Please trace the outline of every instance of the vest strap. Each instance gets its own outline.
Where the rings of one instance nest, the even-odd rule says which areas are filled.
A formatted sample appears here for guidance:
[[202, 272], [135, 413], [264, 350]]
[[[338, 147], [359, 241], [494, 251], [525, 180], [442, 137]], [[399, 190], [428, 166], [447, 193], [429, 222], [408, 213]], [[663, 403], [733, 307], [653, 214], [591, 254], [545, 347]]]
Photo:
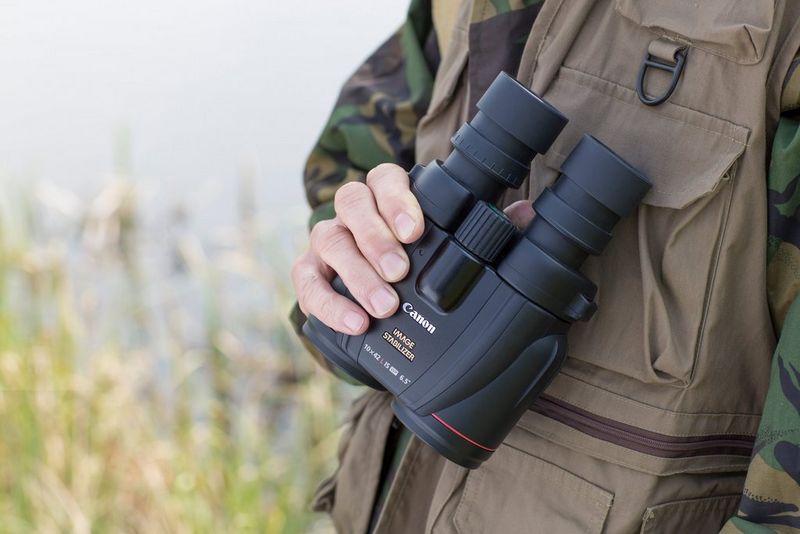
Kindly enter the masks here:
[[461, 2], [458, 0], [432, 0], [432, 16], [440, 53], [440, 56], [444, 56], [450, 43], [451, 37], [457, 21]]
[[783, 113], [800, 109], [800, 55], [793, 60], [785, 79], [783, 85], [781, 103], [781, 112]]

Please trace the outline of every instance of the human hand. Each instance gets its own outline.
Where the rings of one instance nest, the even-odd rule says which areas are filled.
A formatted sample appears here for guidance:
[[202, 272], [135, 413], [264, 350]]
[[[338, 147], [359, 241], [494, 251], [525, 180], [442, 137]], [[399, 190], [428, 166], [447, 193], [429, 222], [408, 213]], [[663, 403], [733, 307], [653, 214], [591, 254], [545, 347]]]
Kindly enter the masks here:
[[[409, 261], [401, 245], [412, 243], [421, 237], [424, 230], [424, 221], [420, 206], [410, 190], [408, 173], [400, 167], [392, 164], [381, 164], [368, 173], [366, 183], [350, 182], [339, 188], [334, 198], [335, 218], [317, 223], [310, 234], [310, 250], [298, 258], [293, 267], [292, 277], [300, 308], [307, 315], [313, 315], [332, 329], [351, 335], [361, 334], [367, 329], [369, 317], [384, 318], [394, 314], [399, 304], [399, 298], [389, 283], [401, 280], [408, 273]], [[530, 201], [518, 201], [508, 207], [505, 212], [514, 223], [522, 228], [534, 216]], [[337, 273], [358, 304], [336, 292], [331, 285], [331, 281]]]

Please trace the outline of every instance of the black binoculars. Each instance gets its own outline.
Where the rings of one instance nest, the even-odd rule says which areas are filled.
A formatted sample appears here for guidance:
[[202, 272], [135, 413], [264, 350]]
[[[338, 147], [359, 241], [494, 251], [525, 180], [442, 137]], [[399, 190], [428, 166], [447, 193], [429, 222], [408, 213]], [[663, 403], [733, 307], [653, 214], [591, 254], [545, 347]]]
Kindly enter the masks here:
[[[501, 72], [477, 104], [479, 112], [451, 138], [454, 149], [444, 162], [438, 161], [411, 169], [411, 187], [425, 215], [425, 232], [418, 241], [405, 247], [411, 264], [407, 277], [392, 285], [400, 298], [400, 309], [390, 318], [372, 320], [367, 333], [353, 337], [334, 331], [310, 315], [302, 331], [330, 362], [361, 383], [394, 394], [393, 409], [399, 421], [452, 462], [476, 469], [494, 451], [559, 370], [566, 355], [566, 332], [572, 322], [589, 319], [595, 310], [596, 286], [578, 270], [589, 254], [599, 255], [610, 239], [613, 226], [636, 208], [651, 186], [648, 179], [596, 139], [586, 134], [564, 161], [559, 178], [534, 201], [534, 220], [521, 233], [495, 205], [507, 188], [520, 188], [535, 154], [546, 152], [568, 121], [560, 112], [506, 74]], [[350, 296], [338, 277], [333, 286], [342, 294]]]

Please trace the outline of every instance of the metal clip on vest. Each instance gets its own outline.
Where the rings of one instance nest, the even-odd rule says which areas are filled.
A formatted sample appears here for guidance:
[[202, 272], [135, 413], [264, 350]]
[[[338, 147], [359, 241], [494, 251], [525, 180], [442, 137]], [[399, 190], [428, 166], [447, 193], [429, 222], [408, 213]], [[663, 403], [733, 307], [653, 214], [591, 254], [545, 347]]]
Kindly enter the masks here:
[[[664, 38], [660, 38], [651, 42], [646, 52], [638, 74], [636, 90], [640, 101], [646, 105], [651, 106], [658, 105], [668, 100], [676, 88], [684, 68], [688, 48], [686, 44], [680, 43]], [[645, 81], [649, 67], [668, 72], [672, 75], [668, 88], [659, 96], [655, 97], [648, 95], [645, 89]]]

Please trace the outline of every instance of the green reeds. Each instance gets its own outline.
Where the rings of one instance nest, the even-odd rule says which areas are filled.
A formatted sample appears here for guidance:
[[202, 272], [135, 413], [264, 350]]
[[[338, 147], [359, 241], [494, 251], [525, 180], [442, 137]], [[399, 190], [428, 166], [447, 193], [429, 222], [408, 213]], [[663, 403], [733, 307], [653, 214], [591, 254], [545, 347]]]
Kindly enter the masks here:
[[[144, 224], [137, 189], [130, 180], [116, 179], [89, 203], [53, 186], [0, 190], [0, 533], [329, 532], [327, 521], [307, 511], [314, 484], [331, 471], [341, 404], [353, 394], [317, 367], [294, 338], [286, 319], [292, 298], [287, 269], [303, 232], [302, 217], [289, 211], [263, 218], [249, 201], [241, 203], [239, 218], [217, 241], [191, 233], [190, 215], [163, 217], [168, 223]], [[241, 198], [255, 198], [249, 190]]]

